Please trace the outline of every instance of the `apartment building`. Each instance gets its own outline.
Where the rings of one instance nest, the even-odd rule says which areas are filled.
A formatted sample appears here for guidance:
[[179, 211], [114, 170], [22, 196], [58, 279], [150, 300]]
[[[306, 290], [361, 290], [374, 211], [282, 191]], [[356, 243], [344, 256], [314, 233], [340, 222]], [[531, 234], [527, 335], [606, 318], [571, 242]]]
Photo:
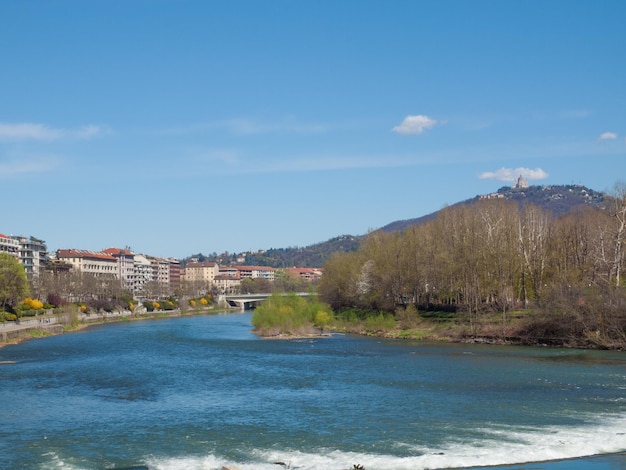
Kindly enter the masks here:
[[181, 280], [181, 270], [180, 261], [174, 258], [167, 258], [169, 265], [169, 286], [172, 292], [176, 291], [180, 288]]
[[275, 281], [275, 269], [271, 267], [263, 266], [237, 266], [236, 269], [238, 270], [240, 278], [253, 278], [251, 279], [262, 278], [266, 279], [269, 281]]
[[214, 285], [217, 289], [219, 293], [224, 294], [230, 294], [238, 292], [239, 288], [241, 284], [241, 278], [237, 276], [233, 276], [224, 274], [220, 274], [214, 278]]
[[43, 268], [44, 262], [47, 258], [47, 248], [45, 242], [32, 236], [28, 237], [20, 236], [11, 237], [19, 243], [19, 259], [27, 274], [30, 278], [39, 276], [40, 272]]
[[189, 283], [202, 283], [206, 285], [210, 285], [214, 283], [215, 277], [219, 275], [219, 264], [212, 262], [190, 262], [185, 267], [184, 280]]
[[19, 250], [20, 246], [18, 241], [11, 237], [5, 236], [7, 235], [0, 234], [0, 253], [7, 253], [19, 259]]
[[117, 261], [117, 275], [120, 280], [123, 289], [133, 291], [135, 283], [135, 254], [131, 251], [127, 249], [113, 248], [108, 248], [102, 251], [104, 253], [114, 257]]
[[47, 248], [44, 241], [34, 237], [16, 236], [7, 236], [0, 233], [0, 253], [7, 253], [17, 258], [24, 267], [25, 271], [29, 278], [37, 277], [44, 266], [44, 262], [48, 259]]
[[96, 252], [84, 250], [70, 249], [59, 249], [56, 253], [57, 260], [71, 265], [73, 269], [82, 272], [92, 274], [96, 276], [118, 276], [118, 260], [113, 256], [103, 252]]

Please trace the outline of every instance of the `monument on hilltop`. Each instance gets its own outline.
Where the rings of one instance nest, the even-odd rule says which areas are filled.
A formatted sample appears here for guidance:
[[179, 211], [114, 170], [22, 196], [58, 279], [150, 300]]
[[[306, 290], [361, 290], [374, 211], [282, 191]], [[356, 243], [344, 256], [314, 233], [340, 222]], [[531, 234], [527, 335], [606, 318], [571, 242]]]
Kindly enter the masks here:
[[520, 175], [519, 176], [513, 187], [515, 189], [524, 189], [529, 187], [528, 181]]

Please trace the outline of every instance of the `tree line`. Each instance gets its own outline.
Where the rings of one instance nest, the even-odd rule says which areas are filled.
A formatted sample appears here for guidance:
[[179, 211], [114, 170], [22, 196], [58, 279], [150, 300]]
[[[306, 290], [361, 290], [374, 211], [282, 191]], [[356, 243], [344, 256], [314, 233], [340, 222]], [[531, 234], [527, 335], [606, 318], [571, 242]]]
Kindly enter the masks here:
[[355, 253], [336, 253], [325, 265], [323, 278], [318, 289], [323, 299], [337, 311], [353, 308], [369, 311], [395, 312], [398, 307], [415, 306], [422, 310], [445, 310], [463, 313], [471, 325], [479, 323], [484, 314], [498, 312], [503, 315], [512, 310], [533, 309], [541, 313], [529, 327], [538, 335], [574, 335], [595, 336], [601, 341], [626, 343], [626, 299], [624, 279], [624, 241], [626, 229], [626, 184], [618, 183], [603, 209], [582, 207], [558, 217], [540, 207], [503, 200], [483, 200], [441, 210], [435, 219], [399, 232], [386, 233], [381, 231], [371, 233]]

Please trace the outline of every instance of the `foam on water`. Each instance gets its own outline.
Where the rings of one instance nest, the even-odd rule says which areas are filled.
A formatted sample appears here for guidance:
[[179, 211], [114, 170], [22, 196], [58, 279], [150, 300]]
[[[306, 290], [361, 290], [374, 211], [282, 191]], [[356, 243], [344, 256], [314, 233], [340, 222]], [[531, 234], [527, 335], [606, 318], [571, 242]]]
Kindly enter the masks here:
[[348, 470], [358, 463], [367, 469], [386, 470], [418, 470], [503, 465], [565, 459], [615, 453], [626, 451], [626, 416], [604, 417], [594, 425], [574, 428], [554, 427], [518, 429], [512, 428], [482, 429], [488, 438], [469, 442], [453, 442], [441, 448], [429, 449], [410, 447], [416, 454], [412, 456], [379, 455], [324, 449], [312, 453], [293, 450], [257, 450], [252, 452], [248, 461], [232, 462], [211, 454], [205, 457], [151, 458], [145, 462], [150, 469], [159, 470], [220, 470], [223, 465], [232, 464], [243, 470], [276, 470], [281, 468], [276, 462], [282, 462], [292, 469], [313, 470]]

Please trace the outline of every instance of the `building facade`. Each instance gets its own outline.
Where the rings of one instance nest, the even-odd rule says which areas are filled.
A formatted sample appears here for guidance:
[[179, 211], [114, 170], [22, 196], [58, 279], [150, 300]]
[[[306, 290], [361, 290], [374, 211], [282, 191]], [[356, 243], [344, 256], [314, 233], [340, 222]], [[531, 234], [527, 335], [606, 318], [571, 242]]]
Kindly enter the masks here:
[[85, 250], [69, 249], [59, 249], [56, 254], [57, 260], [64, 262], [72, 266], [72, 268], [80, 272], [92, 274], [97, 277], [104, 276], [118, 276], [118, 264], [116, 258], [108, 254], [101, 252], [94, 252]]
[[0, 253], [7, 253], [19, 259], [19, 242], [13, 238], [5, 235], [0, 234]]
[[202, 283], [208, 286], [212, 284], [218, 274], [219, 276], [219, 266], [217, 263], [209, 262], [191, 262], [186, 265], [185, 268], [184, 280], [189, 283]]
[[48, 259], [46, 243], [44, 241], [33, 237], [13, 236], [15, 237], [11, 237], [19, 243], [19, 259], [25, 270], [29, 278], [37, 278], [44, 266], [44, 262]]

